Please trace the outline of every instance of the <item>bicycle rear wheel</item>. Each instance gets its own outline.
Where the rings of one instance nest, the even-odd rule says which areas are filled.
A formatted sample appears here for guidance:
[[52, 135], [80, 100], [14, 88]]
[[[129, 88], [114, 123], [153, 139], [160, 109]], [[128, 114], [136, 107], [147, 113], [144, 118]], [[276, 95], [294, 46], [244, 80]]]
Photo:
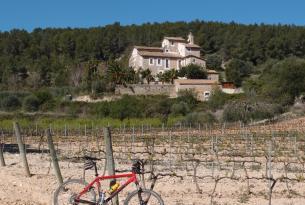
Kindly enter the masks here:
[[[70, 179], [57, 188], [58, 189], [54, 192], [53, 205], [66, 205], [85, 204], [78, 202], [76, 203], [74, 199], [85, 187], [85, 186], [89, 184], [87, 183], [83, 180], [77, 179]], [[91, 201], [93, 203], [97, 202], [96, 201], [96, 195], [93, 189], [92, 189], [80, 197], [81, 200]]]
[[[137, 191], [137, 190], [128, 195], [124, 203], [124, 205], [164, 205], [164, 203], [160, 195], [155, 192], [151, 190], [143, 189], [145, 190], [139, 191], [141, 192]], [[142, 198], [142, 203], [140, 202], [140, 198]]]

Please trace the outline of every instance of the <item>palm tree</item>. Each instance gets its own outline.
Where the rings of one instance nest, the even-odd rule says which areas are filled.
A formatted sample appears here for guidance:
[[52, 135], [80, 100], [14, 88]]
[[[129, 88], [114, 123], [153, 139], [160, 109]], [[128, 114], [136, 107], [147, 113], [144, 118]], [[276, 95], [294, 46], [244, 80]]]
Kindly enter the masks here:
[[157, 74], [157, 76], [158, 80], [162, 82], [162, 85], [165, 81], [166, 83], [166, 80], [164, 74], [161, 72]]
[[107, 75], [110, 81], [116, 84], [126, 84], [126, 73], [124, 68], [117, 62], [113, 62], [111, 63], [110, 63], [108, 68], [107, 71]]
[[118, 62], [114, 62], [110, 63], [108, 68], [107, 71], [107, 76], [110, 82], [114, 83], [116, 86], [117, 84], [127, 86], [128, 83], [137, 83], [138, 81], [137, 73], [130, 67], [124, 67]]
[[169, 81], [172, 85], [174, 83], [174, 79], [178, 78], [177, 77], [177, 71], [175, 69], [171, 69], [171, 70], [166, 71], [163, 73], [164, 79], [164, 81], [169, 83]]
[[146, 79], [146, 80], [148, 84], [152, 81], [154, 80], [154, 79], [151, 73], [151, 70], [147, 69], [140, 71], [140, 73], [142, 77], [142, 79]]

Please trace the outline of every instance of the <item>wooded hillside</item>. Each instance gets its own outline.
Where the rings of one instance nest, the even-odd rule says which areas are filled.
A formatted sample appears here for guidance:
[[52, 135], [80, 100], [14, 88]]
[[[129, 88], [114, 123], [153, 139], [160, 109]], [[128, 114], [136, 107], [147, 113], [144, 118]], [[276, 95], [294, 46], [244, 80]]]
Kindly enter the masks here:
[[[80, 67], [82, 73], [86, 73], [87, 68], [87, 75], [81, 75], [85, 78], [88, 74], [90, 68], [95, 66], [98, 62], [102, 61], [106, 63], [111, 60], [120, 58], [122, 62], [126, 65], [129, 53], [133, 45], [159, 46], [161, 41], [164, 36], [181, 36], [185, 37], [189, 31], [192, 31], [195, 37], [195, 42], [201, 46], [202, 52], [205, 55], [216, 53], [225, 61], [234, 58], [249, 62], [256, 66], [264, 63], [269, 59], [283, 59], [287, 57], [294, 56], [303, 58], [305, 54], [305, 27], [277, 25], [242, 25], [234, 23], [227, 24], [223, 23], [198, 21], [194, 21], [189, 23], [183, 22], [167, 23], [156, 23], [150, 24], [122, 26], [118, 23], [102, 27], [83, 29], [57, 29], [53, 28], [43, 29], [38, 28], [30, 32], [23, 30], [13, 30], [9, 32], [0, 32], [0, 87], [4, 90], [37, 88], [43, 86], [49, 87], [64, 86], [78, 86], [70, 76], [76, 76]], [[80, 79], [80, 87], [85, 79]]]

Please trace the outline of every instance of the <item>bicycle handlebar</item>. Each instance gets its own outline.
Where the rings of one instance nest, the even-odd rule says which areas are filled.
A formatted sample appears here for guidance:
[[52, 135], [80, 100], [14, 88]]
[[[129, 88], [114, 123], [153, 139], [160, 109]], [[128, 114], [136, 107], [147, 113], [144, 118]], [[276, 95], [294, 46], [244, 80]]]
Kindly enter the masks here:
[[135, 161], [132, 166], [132, 172], [136, 173], [137, 174], [141, 174], [145, 171], [144, 170], [145, 161], [140, 159], [139, 159], [135, 160]]
[[87, 156], [82, 157], [86, 160], [90, 160], [95, 161], [102, 160], [100, 159], [95, 157]]
[[114, 170], [119, 173], [129, 172], [131, 171], [137, 174], [144, 174], [149, 172], [145, 172], [144, 169], [144, 165], [146, 164], [146, 160], [136, 159], [138, 160], [132, 160], [134, 161], [132, 165], [131, 170], [130, 169], [126, 169]]
[[[131, 171], [137, 174], [145, 174], [144, 167], [145, 163], [146, 165], [146, 160], [136, 159], [137, 160], [132, 160], [134, 161], [132, 165], [131, 170], [116, 170], [116, 172], [127, 172]], [[82, 157], [85, 159], [84, 168], [84, 170], [88, 170], [94, 168], [96, 176], [97, 174], [98, 176], [97, 168], [95, 160], [99, 160], [98, 158], [87, 156]]]

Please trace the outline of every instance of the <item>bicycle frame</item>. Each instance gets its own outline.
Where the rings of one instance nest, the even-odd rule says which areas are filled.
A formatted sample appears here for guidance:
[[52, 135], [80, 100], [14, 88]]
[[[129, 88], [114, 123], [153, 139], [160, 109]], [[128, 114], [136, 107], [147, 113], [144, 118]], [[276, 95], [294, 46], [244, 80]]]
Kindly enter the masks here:
[[132, 173], [114, 175], [104, 176], [98, 176], [90, 183], [79, 193], [75, 199], [75, 202], [79, 202], [89, 204], [96, 205], [97, 203], [98, 202], [94, 202], [80, 199], [81, 196], [86, 193], [96, 184], [99, 193], [101, 190], [101, 185], [100, 181], [109, 179], [128, 178], [128, 180], [115, 191], [107, 198], [105, 199], [105, 203], [109, 202], [109, 201], [119, 193], [127, 186], [131, 183], [135, 183], [137, 187], [138, 190], [140, 190], [138, 181], [135, 173], [131, 172]]

